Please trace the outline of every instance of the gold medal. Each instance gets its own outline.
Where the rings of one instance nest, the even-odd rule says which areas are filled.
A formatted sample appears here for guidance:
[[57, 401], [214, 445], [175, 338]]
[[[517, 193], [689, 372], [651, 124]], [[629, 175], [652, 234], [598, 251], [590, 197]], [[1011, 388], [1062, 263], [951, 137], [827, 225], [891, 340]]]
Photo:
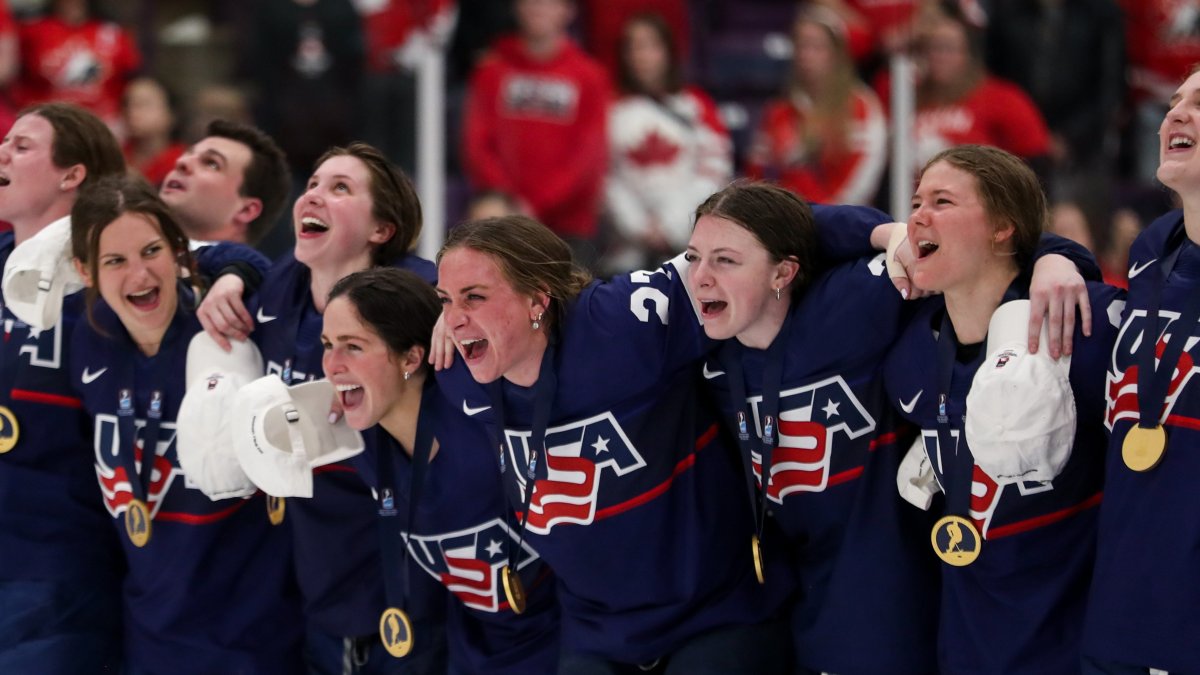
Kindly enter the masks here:
[[765, 577], [761, 543], [758, 535], [752, 535], [752, 554], [757, 581], [761, 584], [765, 584]]
[[982, 539], [974, 523], [960, 516], [948, 515], [938, 520], [931, 532], [931, 542], [936, 555], [945, 563], [955, 566], [965, 566], [974, 562], [980, 554]]
[[1134, 471], [1141, 472], [1149, 471], [1157, 466], [1165, 455], [1166, 435], [1163, 425], [1157, 425], [1151, 428], [1144, 428], [1135, 424], [1129, 429], [1122, 443], [1122, 457], [1127, 467]]
[[406, 613], [398, 608], [392, 607], [385, 610], [381, 615], [379, 623], [379, 633], [382, 644], [387, 652], [393, 657], [402, 658], [408, 655], [412, 650], [414, 643], [412, 623]]
[[144, 547], [151, 537], [151, 517], [147, 504], [141, 500], [133, 498], [127, 503], [124, 518], [125, 529], [130, 540], [134, 546], [139, 548]]
[[273, 525], [280, 525], [283, 521], [285, 516], [286, 502], [284, 497], [276, 497], [268, 495], [266, 499], [266, 506], [269, 522]]
[[19, 427], [15, 414], [8, 408], [4, 406], [0, 406], [0, 454], [6, 453], [12, 450], [17, 444], [19, 437]]
[[506, 598], [512, 610], [515, 614], [522, 614], [526, 607], [526, 597], [522, 582], [518, 574], [512, 570], [511, 566], [506, 565], [502, 571], [502, 582]]

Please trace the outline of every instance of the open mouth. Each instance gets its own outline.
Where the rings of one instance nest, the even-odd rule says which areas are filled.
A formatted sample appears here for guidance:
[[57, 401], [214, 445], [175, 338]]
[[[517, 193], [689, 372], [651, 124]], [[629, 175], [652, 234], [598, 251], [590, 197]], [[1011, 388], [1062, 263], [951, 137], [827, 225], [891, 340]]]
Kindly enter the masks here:
[[482, 357], [486, 351], [488, 346], [488, 340], [480, 338], [478, 339], [470, 339], [461, 341], [459, 344], [464, 358], [469, 361], [475, 360]]
[[1190, 148], [1195, 146], [1195, 140], [1186, 136], [1175, 134], [1170, 136], [1168, 143], [1168, 149], [1173, 150]]
[[361, 404], [365, 394], [365, 392], [361, 385], [346, 384], [336, 385], [336, 387], [343, 409], [352, 409]]
[[183, 190], [184, 186], [182, 182], [176, 179], [168, 180], [163, 184], [163, 190]]
[[157, 305], [159, 297], [159, 292], [158, 288], [153, 288], [130, 294], [125, 296], [130, 304], [140, 309], [152, 309]]
[[314, 235], [323, 234], [329, 230], [329, 226], [319, 219], [312, 217], [305, 217], [301, 219], [301, 234]]
[[927, 257], [938, 250], [939, 245], [937, 244], [926, 240], [922, 240], [917, 242], [917, 258], [920, 259]]
[[719, 314], [727, 308], [728, 303], [724, 301], [714, 300], [702, 300], [699, 302], [702, 318], [708, 319]]

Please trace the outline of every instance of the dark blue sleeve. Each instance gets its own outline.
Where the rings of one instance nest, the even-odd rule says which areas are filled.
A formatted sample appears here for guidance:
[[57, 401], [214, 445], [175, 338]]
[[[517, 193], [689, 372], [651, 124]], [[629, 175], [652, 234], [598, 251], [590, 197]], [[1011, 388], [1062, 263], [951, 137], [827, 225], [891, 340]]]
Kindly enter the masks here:
[[230, 242], [220, 242], [198, 248], [195, 252], [198, 271], [205, 279], [214, 280], [225, 274], [234, 274], [242, 278], [245, 283], [247, 295], [253, 293], [261, 284], [264, 275], [272, 263], [267, 257], [252, 247], [242, 244]]
[[1102, 274], [1094, 255], [1085, 247], [1069, 239], [1050, 233], [1042, 233], [1038, 247], [1034, 254], [1034, 262], [1046, 255], [1053, 254], [1062, 255], [1074, 263], [1085, 281], [1091, 281], [1098, 282], [1102, 281]]
[[894, 221], [893, 217], [877, 209], [863, 206], [831, 205], [812, 204], [812, 208], [821, 254], [828, 263], [848, 262], [878, 253], [871, 245], [870, 236], [876, 226]]

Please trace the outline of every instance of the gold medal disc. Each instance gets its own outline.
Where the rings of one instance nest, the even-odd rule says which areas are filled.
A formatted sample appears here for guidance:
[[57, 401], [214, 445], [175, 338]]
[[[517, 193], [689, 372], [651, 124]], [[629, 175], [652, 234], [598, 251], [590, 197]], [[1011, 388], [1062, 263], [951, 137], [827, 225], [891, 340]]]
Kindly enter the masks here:
[[1165, 453], [1166, 433], [1162, 425], [1157, 425], [1151, 428], [1146, 428], [1136, 425], [1129, 429], [1122, 443], [1122, 457], [1127, 467], [1134, 471], [1143, 472], [1151, 470], [1159, 464]]
[[752, 555], [756, 577], [759, 584], [765, 584], [765, 577], [761, 543], [758, 535], [752, 535]]
[[939, 519], [931, 531], [931, 542], [936, 555], [945, 563], [955, 566], [965, 566], [974, 562], [980, 554], [982, 539], [974, 523], [960, 516], [949, 515]]
[[506, 598], [512, 610], [515, 614], [521, 614], [525, 611], [526, 605], [526, 596], [522, 581], [519, 576], [510, 566], [506, 565], [502, 571], [502, 582]]
[[284, 520], [285, 516], [286, 502], [284, 497], [276, 497], [268, 495], [266, 499], [266, 506], [269, 522], [273, 525], [280, 525]]
[[408, 655], [412, 650], [414, 643], [412, 623], [406, 613], [400, 609], [393, 607], [386, 609], [381, 615], [379, 623], [379, 633], [382, 644], [387, 652], [395, 658], [402, 658]]
[[0, 454], [6, 453], [12, 450], [17, 444], [19, 437], [19, 426], [15, 414], [8, 408], [4, 406], [0, 406]]
[[150, 539], [152, 522], [148, 505], [141, 500], [134, 498], [127, 503], [124, 518], [125, 529], [130, 540], [134, 547], [143, 548]]

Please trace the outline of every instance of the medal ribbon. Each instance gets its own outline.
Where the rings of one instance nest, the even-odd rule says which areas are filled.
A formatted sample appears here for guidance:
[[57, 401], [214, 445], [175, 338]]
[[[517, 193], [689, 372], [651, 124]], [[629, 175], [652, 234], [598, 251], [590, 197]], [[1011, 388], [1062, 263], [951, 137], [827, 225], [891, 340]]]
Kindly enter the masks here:
[[[950, 472], [943, 471], [946, 481], [946, 511], [948, 515], [956, 515], [972, 522], [969, 511], [975, 461], [966, 442], [963, 424], [959, 424], [960, 438], [958, 444], [954, 443], [948, 410], [950, 389], [959, 344], [947, 310], [943, 315], [937, 342], [938, 410], [936, 419], [939, 446], [942, 453], [955, 452], [955, 458]], [[985, 357], [986, 346], [984, 346], [974, 361], [973, 373]], [[965, 421], [965, 409], [959, 419]]]
[[[126, 471], [133, 496], [150, 507], [148, 495], [154, 468], [157, 458], [157, 448], [164, 400], [161, 391], [155, 390], [147, 407], [146, 422], [142, 432], [143, 443], [141, 469], [139, 473], [136, 461], [136, 427], [134, 411], [134, 404], [136, 400], [136, 388], [130, 387], [117, 390], [118, 402], [118, 430], [122, 440], [128, 439], [119, 453], [121, 464]], [[129, 392], [129, 408], [122, 408], [121, 392]]]
[[[778, 445], [779, 425], [778, 415], [783, 366], [792, 314], [789, 310], [780, 330], [766, 351], [766, 360], [762, 378], [762, 434], [758, 439], [749, 433], [748, 425], [755, 421], [748, 403], [742, 360], [745, 349], [736, 339], [727, 340], [720, 350], [719, 359], [727, 374], [734, 413], [733, 420], [741, 452], [743, 471], [758, 540], [761, 544], [764, 533], [773, 450]], [[752, 465], [752, 452], [759, 450], [761, 479], [756, 482]]]
[[[548, 344], [542, 358], [538, 379], [534, 386], [534, 404], [531, 433], [529, 440], [529, 458], [526, 468], [526, 488], [524, 498], [519, 496], [519, 480], [515, 479], [516, 466], [514, 466], [514, 479], [511, 483], [513, 490], [508, 490], [510, 482], [506, 480], [507, 466], [504, 456], [510, 450], [507, 441], [503, 388], [500, 377], [486, 386], [495, 414], [494, 430], [499, 430], [493, 437], [493, 444], [498, 448], [500, 455], [500, 475], [503, 487], [512, 503], [523, 503], [518, 530], [517, 546], [512, 546], [511, 537], [505, 542], [508, 550], [508, 565], [512, 574], [516, 574], [519, 559], [529, 518], [529, 511], [538, 473], [538, 456], [545, 452], [545, 435], [549, 421], [551, 409], [557, 388], [557, 377], [553, 367], [555, 346]], [[506, 524], [510, 523], [507, 510], [503, 516]]]
[[[408, 534], [402, 534], [394, 519], [397, 514], [394, 504], [397, 480], [392, 453], [400, 444], [381, 426], [376, 427], [377, 448], [376, 459], [379, 507], [379, 525], [385, 594], [388, 606], [405, 611], [410, 589], [409, 551], [408, 540], [415, 528], [415, 517], [423, 487], [433, 445], [432, 403], [434, 378], [428, 377], [422, 392], [412, 456], [407, 519], [404, 524]], [[403, 538], [402, 552], [397, 550]], [[403, 576], [398, 580], [397, 571]]]
[[1136, 357], [1138, 365], [1137, 382], [1137, 395], [1139, 414], [1138, 426], [1147, 429], [1152, 429], [1160, 424], [1167, 392], [1179, 359], [1197, 321], [1200, 317], [1200, 293], [1185, 293], [1181, 314], [1174, 325], [1183, 329], [1174, 331], [1174, 337], [1166, 345], [1156, 368], [1155, 361], [1159, 331], [1159, 313], [1163, 288], [1179, 257], [1185, 243], [1183, 239], [1184, 230], [1181, 224], [1168, 238], [1165, 250], [1170, 252], [1158, 263], [1160, 273], [1149, 277], [1149, 301], [1146, 308], [1146, 319]]

